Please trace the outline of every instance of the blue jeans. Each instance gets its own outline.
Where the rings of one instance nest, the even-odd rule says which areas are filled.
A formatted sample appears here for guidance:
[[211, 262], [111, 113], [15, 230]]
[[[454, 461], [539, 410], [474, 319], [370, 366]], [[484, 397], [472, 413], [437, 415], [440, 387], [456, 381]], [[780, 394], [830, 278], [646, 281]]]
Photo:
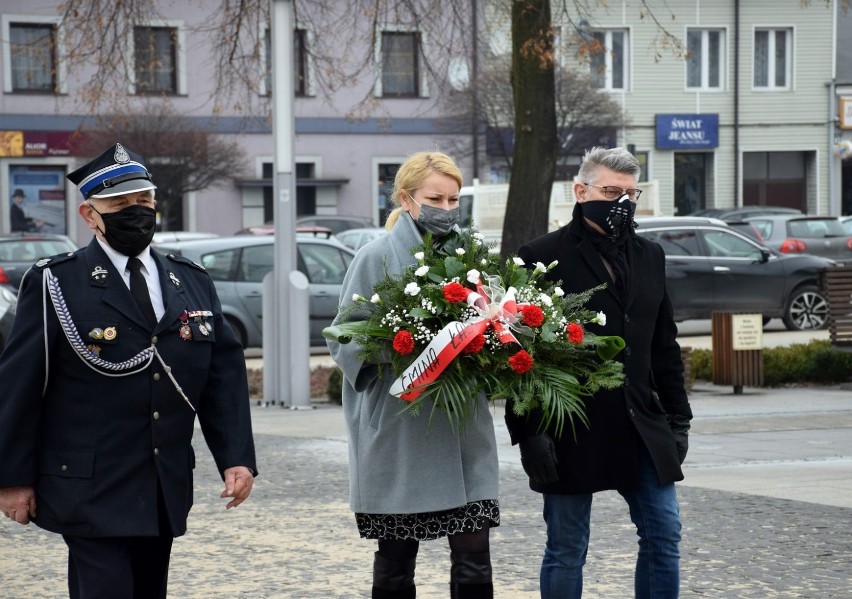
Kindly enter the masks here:
[[[674, 483], [661, 485], [657, 482], [656, 473], [648, 453], [644, 451], [640, 463], [640, 483], [635, 489], [618, 491], [628, 504], [631, 519], [636, 526], [639, 539], [639, 548], [634, 581], [636, 599], [671, 599], [679, 597], [679, 544], [681, 537], [681, 524]], [[578, 599], [582, 596], [583, 584], [582, 570], [586, 560], [589, 540], [592, 494], [576, 494], [572, 495], [544, 494], [544, 517], [547, 527], [547, 542], [540, 574], [540, 590], [542, 599]]]

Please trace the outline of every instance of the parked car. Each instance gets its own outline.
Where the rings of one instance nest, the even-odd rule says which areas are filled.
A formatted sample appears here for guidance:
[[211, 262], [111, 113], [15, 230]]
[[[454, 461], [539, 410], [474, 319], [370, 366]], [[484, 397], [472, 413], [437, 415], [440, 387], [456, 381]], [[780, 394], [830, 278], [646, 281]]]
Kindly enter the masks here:
[[27, 270], [37, 261], [41, 258], [74, 251], [78, 249], [76, 245], [71, 239], [64, 235], [40, 233], [13, 233], [0, 235], [0, 285], [10, 290], [16, 295], [22, 279]]
[[790, 215], [803, 214], [800, 210], [786, 207], [774, 206], [763, 206], [754, 205], [735, 208], [719, 208], [703, 209], [694, 212], [687, 216], [698, 216], [712, 218], [717, 218], [723, 220], [743, 220], [750, 217], [755, 216], [771, 214], [792, 214]]
[[297, 227], [308, 226], [322, 227], [330, 229], [335, 235], [345, 230], [356, 228], [374, 227], [374, 223], [368, 218], [338, 215], [322, 216], [321, 215], [300, 217], [296, 221]]
[[387, 230], [382, 227], [370, 227], [368, 228], [361, 228], [349, 229], [336, 234], [337, 240], [356, 251], [364, 245], [387, 234]]
[[846, 231], [838, 218], [826, 216], [763, 215], [746, 219], [759, 230], [764, 239], [764, 245], [786, 254], [799, 253], [806, 253], [830, 258], [840, 263], [852, 262], [852, 237]]
[[750, 222], [739, 220], [732, 220], [724, 219], [725, 224], [732, 228], [762, 244], [764, 243], [763, 237], [757, 228]]
[[844, 216], [840, 217], [840, 221], [845, 230], [848, 235], [852, 235], [852, 216]]
[[161, 243], [202, 239], [207, 239], [219, 237], [218, 234], [213, 233], [190, 231], [163, 231], [154, 233], [152, 243], [155, 245]]
[[[250, 235], [275, 235], [275, 226], [272, 224], [265, 224], [246, 227], [234, 233], [235, 236]], [[296, 227], [296, 233], [302, 235], [310, 235], [327, 239], [333, 236], [332, 230], [325, 227], [302, 225]]]
[[[223, 313], [244, 347], [262, 347], [262, 280], [273, 267], [274, 251], [274, 237], [268, 236], [246, 235], [203, 240], [159, 244], [156, 249], [164, 253], [182, 255], [205, 267], [213, 280], [222, 305]], [[354, 255], [354, 251], [333, 239], [325, 239], [308, 236], [297, 236], [297, 268], [308, 277], [310, 302], [309, 309], [311, 345], [325, 345], [321, 330], [329, 325], [338, 312], [340, 290], [345, 273]]]
[[765, 323], [772, 318], [782, 318], [786, 327], [791, 330], [821, 329], [827, 326], [828, 304], [819, 284], [821, 270], [835, 266], [834, 261], [819, 256], [779, 253], [732, 229], [718, 219], [695, 217], [639, 217], [637, 233], [660, 244], [666, 253], [666, 278], [676, 320], [709, 319], [714, 310], [763, 313]]
[[17, 296], [5, 287], [0, 286], [0, 353], [5, 347], [6, 341], [9, 337], [16, 312], [17, 300]]

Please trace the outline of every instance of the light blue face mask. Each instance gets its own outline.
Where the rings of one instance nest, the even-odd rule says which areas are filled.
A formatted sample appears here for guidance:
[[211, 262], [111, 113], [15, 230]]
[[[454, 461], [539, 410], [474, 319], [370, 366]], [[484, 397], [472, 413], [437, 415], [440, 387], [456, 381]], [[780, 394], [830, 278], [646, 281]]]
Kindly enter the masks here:
[[458, 207], [449, 210], [418, 204], [412, 197], [412, 201], [420, 207], [420, 212], [419, 216], [416, 220], [424, 229], [430, 232], [437, 237], [443, 237], [453, 230], [454, 226], [458, 223], [460, 211]]

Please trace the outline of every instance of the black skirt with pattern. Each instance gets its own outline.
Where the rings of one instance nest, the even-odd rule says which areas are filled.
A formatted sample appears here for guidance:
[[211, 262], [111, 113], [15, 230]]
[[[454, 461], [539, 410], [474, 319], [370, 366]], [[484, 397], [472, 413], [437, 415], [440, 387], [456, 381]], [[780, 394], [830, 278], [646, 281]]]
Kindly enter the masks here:
[[385, 540], [432, 540], [460, 533], [477, 531], [487, 527], [497, 527], [500, 523], [499, 500], [479, 500], [459, 507], [441, 511], [407, 514], [381, 514], [355, 513], [356, 521], [361, 538]]

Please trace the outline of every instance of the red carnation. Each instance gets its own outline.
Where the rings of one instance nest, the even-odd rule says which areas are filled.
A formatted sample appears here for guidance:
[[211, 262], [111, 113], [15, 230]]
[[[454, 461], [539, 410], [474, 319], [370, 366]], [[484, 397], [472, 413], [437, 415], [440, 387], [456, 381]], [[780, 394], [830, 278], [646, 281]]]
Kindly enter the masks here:
[[533, 367], [534, 361], [527, 351], [521, 350], [508, 359], [509, 364], [516, 373], [523, 374], [529, 371]]
[[465, 347], [462, 351], [463, 354], [475, 354], [480, 352], [484, 346], [486, 341], [484, 335], [480, 333], [473, 338]]
[[538, 327], [542, 325], [544, 321], [544, 313], [537, 305], [527, 305], [520, 308], [523, 318], [523, 324], [532, 327]]
[[453, 303], [465, 301], [470, 291], [457, 282], [452, 282], [443, 287], [443, 295], [447, 301]]
[[414, 349], [414, 341], [411, 333], [405, 330], [400, 330], [395, 336], [392, 343], [393, 349], [400, 354], [406, 355], [411, 353]]
[[568, 339], [571, 343], [578, 344], [583, 341], [584, 333], [583, 328], [579, 324], [575, 323], [570, 323], [567, 327], [567, 335]]

